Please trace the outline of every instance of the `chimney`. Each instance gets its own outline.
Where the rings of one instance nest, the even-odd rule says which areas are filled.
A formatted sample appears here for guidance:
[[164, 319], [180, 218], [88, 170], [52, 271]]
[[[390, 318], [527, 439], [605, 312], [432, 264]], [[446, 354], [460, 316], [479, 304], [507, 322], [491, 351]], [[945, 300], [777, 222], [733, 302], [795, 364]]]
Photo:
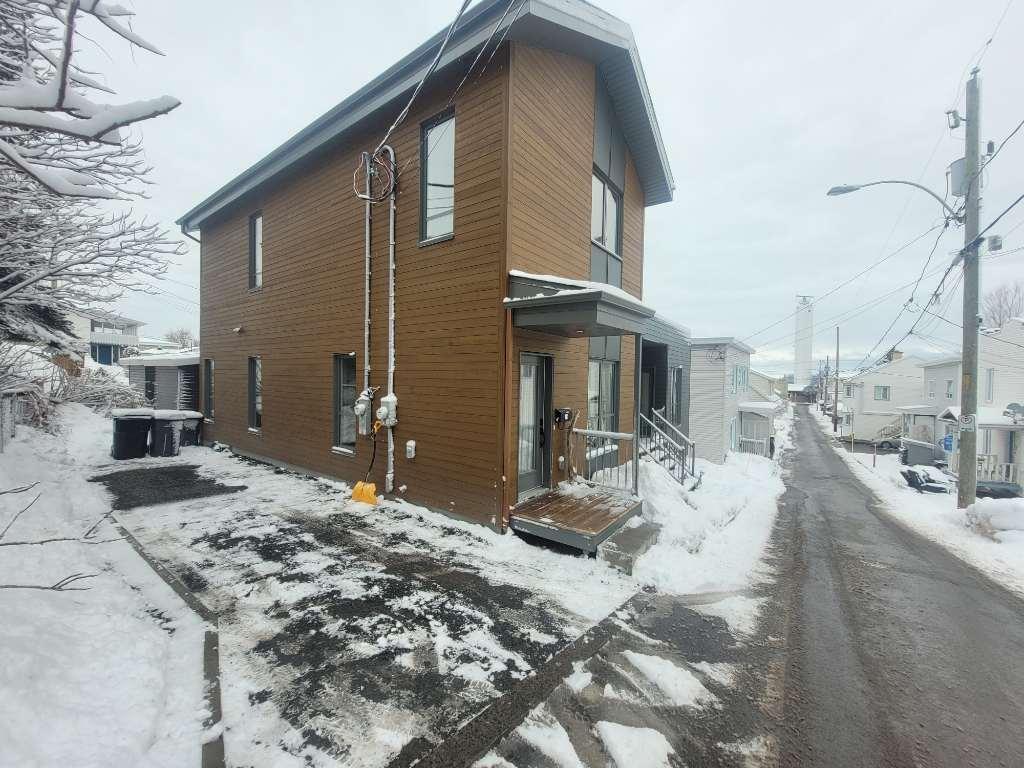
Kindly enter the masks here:
[[904, 352], [897, 350], [891, 350], [886, 356], [886, 362], [892, 362], [900, 360], [904, 357]]

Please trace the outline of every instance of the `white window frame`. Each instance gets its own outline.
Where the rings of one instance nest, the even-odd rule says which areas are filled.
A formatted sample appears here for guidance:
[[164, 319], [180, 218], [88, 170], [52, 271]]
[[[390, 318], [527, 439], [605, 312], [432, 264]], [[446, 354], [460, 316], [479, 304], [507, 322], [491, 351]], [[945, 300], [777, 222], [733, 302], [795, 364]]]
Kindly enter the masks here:
[[985, 393], [985, 401], [991, 403], [994, 399], [994, 390], [995, 368], [986, 368]]
[[874, 385], [874, 401], [889, 402], [891, 401], [891, 385]]
[[946, 399], [951, 400], [955, 399], [955, 379], [946, 379]]
[[936, 395], [936, 380], [930, 379], [928, 382], [928, 388], [927, 395], [929, 399], [934, 399]]
[[853, 384], [844, 384], [844, 396], [848, 398], [853, 398]]

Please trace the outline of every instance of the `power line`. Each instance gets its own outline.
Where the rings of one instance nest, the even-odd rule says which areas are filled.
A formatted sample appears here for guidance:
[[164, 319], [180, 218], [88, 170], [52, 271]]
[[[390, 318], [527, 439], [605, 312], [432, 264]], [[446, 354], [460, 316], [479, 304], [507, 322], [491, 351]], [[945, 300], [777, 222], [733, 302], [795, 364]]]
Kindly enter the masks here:
[[937, 229], [946, 227], [949, 223], [945, 221], [941, 224], [935, 225], [861, 271], [848, 279], [842, 282], [825, 293], [815, 298], [809, 305], [805, 306], [745, 337], [742, 341], [748, 341], [754, 337], [796, 316], [798, 312], [814, 305], [848, 285], [910, 247]]

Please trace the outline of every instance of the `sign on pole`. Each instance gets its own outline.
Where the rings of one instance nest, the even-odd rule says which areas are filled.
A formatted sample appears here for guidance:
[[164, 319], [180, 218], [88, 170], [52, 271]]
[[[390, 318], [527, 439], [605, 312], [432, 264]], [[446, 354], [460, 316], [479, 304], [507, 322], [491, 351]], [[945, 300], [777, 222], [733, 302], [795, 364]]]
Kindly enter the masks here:
[[959, 419], [960, 432], [976, 432], [976, 414], [962, 414]]

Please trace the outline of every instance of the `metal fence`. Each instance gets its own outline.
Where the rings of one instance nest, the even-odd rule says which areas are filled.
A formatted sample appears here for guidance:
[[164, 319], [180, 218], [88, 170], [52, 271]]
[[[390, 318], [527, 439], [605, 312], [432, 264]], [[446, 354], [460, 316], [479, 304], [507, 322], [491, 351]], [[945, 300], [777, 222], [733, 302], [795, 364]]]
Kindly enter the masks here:
[[740, 453], [751, 454], [765, 457], [769, 457], [769, 440], [765, 439], [738, 437], [738, 448]]
[[25, 422], [25, 400], [24, 393], [18, 390], [0, 392], [0, 453], [4, 452], [9, 442], [15, 437], [17, 424]]
[[634, 435], [629, 433], [573, 428], [573, 449], [572, 462], [578, 476], [594, 485], [619, 491], [625, 491], [635, 495], [637, 491], [637, 480]]

